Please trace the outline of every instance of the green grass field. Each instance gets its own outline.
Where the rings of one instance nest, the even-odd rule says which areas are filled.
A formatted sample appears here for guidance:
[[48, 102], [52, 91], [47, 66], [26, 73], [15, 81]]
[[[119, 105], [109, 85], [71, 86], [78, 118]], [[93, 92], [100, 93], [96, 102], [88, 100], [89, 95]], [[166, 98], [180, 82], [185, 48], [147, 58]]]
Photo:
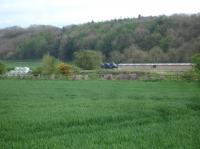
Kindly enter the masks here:
[[2, 61], [6, 66], [10, 68], [19, 67], [31, 67], [29, 68], [34, 69], [42, 65], [42, 64], [41, 60], [24, 60], [22, 61], [18, 60], [20, 61], [14, 60], [6, 60]]
[[161, 149], [196, 149], [200, 148], [200, 84], [193, 82], [153, 82], [131, 81], [81, 81], [41, 80], [0, 80], [0, 149], [98, 149]]

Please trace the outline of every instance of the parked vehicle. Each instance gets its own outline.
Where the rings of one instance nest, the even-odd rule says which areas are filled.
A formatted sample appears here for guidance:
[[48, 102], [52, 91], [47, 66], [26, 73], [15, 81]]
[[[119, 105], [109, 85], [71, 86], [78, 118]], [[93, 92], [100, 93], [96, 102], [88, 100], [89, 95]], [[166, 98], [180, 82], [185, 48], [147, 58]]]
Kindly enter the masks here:
[[112, 62], [113, 63], [105, 63], [101, 64], [101, 68], [107, 69], [111, 69], [118, 68], [118, 65], [116, 63]]

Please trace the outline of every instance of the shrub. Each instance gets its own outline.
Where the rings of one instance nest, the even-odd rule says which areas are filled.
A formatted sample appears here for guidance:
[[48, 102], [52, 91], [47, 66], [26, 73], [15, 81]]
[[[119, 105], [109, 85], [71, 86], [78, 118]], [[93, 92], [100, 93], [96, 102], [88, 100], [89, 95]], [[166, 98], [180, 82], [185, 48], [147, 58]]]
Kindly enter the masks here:
[[34, 76], [38, 76], [42, 74], [43, 67], [42, 69], [42, 67], [38, 67], [32, 71], [32, 73]]
[[74, 65], [71, 65], [72, 69], [72, 73], [75, 74], [80, 74], [81, 70], [82, 69]]
[[56, 72], [56, 59], [48, 54], [46, 55], [44, 55], [42, 61], [42, 66], [43, 64], [42, 69], [42, 73], [48, 75], [52, 74]]
[[5, 73], [6, 69], [6, 66], [2, 63], [0, 61], [0, 74], [1, 74]]
[[87, 70], [90, 70], [99, 68], [102, 61], [102, 54], [99, 52], [94, 51], [90, 50], [86, 50], [82, 51], [79, 51], [74, 53], [75, 60], [75, 64], [80, 67]]
[[198, 73], [196, 72], [198, 71], [192, 70], [188, 71], [187, 71], [182, 74], [181, 77], [182, 80], [192, 81], [196, 80], [200, 80], [200, 74]]
[[68, 64], [63, 63], [59, 63], [61, 64], [58, 64], [57, 69], [58, 67], [58, 72], [64, 75], [70, 75], [72, 72], [72, 66]]
[[10, 71], [16, 69], [13, 67], [8, 67], [7, 66], [6, 71]]
[[199, 80], [200, 82], [200, 53], [197, 54], [196, 54], [192, 57], [192, 61], [195, 65], [196, 81], [197, 80]]
[[192, 81], [194, 77], [192, 76], [194, 76], [194, 72], [188, 71], [186, 72], [185, 72], [181, 75], [181, 79], [184, 80], [188, 81]]
[[195, 64], [195, 68], [196, 72], [200, 74], [200, 53], [197, 53], [199, 54], [195, 54], [192, 58], [192, 62]]

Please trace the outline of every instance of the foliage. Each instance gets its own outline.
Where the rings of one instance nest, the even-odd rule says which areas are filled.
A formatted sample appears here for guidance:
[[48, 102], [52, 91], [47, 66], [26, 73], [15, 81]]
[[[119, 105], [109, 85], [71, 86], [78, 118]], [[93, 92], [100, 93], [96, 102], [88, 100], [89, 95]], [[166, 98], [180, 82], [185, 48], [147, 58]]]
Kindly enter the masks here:
[[189, 71], [187, 71], [181, 74], [180, 75], [182, 80], [190, 81], [199, 80], [199, 75], [195, 72], [197, 71], [191, 70]]
[[200, 53], [197, 54], [192, 57], [192, 61], [195, 65], [195, 68], [198, 73], [200, 73]]
[[56, 72], [56, 59], [48, 54], [47, 54], [43, 56], [42, 61], [42, 73], [47, 75], [52, 74]]
[[196, 79], [200, 81], [200, 53], [197, 53], [199, 54], [195, 54], [192, 58], [192, 61], [195, 65], [195, 69], [196, 75], [198, 78]]
[[64, 75], [70, 75], [72, 72], [72, 66], [68, 64], [63, 63], [59, 63], [61, 64], [58, 64], [57, 68], [59, 72], [60, 73]]
[[44, 54], [48, 52], [49, 53], [55, 56], [57, 56], [57, 52], [55, 51], [57, 39], [56, 38], [51, 32], [42, 32], [38, 34], [25, 39], [24, 41], [19, 43], [16, 48], [16, 52], [11, 55], [15, 57], [18, 59], [37, 59], [41, 58]]
[[156, 63], [165, 61], [164, 60], [164, 54], [162, 50], [158, 47], [153, 47], [149, 52], [149, 56], [151, 60], [149, 61]]
[[30, 27], [26, 29], [20, 28], [16, 28], [0, 30], [0, 53], [1, 51], [0, 57], [6, 59], [40, 59], [45, 53], [49, 53], [51, 55], [64, 61], [73, 61], [74, 52], [85, 49], [91, 49], [95, 51], [100, 51], [105, 57], [105, 61], [126, 62], [191, 62], [191, 56], [200, 52], [200, 30], [199, 26], [200, 22], [200, 14], [195, 14], [193, 15], [176, 15], [168, 16], [146, 17], [141, 16], [138, 18], [128, 18], [95, 23], [96, 22], [91, 22], [79, 25], [66, 26], [61, 29], [55, 27], [43, 26]]
[[72, 73], [75, 74], [80, 74], [81, 70], [81, 68], [77, 66], [73, 65], [71, 65], [72, 69]]
[[123, 58], [124, 60], [123, 55], [123, 54], [118, 51], [112, 51], [109, 56], [111, 58], [109, 60], [112, 62], [118, 63], [123, 62]]
[[14, 67], [8, 67], [7, 66], [6, 71], [9, 71], [14, 70]]
[[90, 50], [83, 50], [75, 52], [74, 56], [75, 62], [76, 65], [84, 69], [89, 70], [95, 69], [99, 68], [102, 61], [102, 56], [101, 52], [98, 52]]
[[154, 148], [161, 148], [165, 149], [172, 148], [177, 148], [198, 149], [200, 144], [200, 124], [200, 95], [198, 82], [179, 82], [159, 81], [155, 82], [131, 81], [83, 81], [27, 80], [0, 80], [0, 107], [1, 111], [0, 118], [0, 134], [1, 138], [0, 145], [1, 149], [19, 148], [20, 149], [37, 149], [54, 148], [59, 149], [63, 148], [82, 149], [97, 149], [101, 148], [126, 149], [141, 148], [145, 149]]
[[132, 46], [124, 50], [124, 52], [122, 54], [123, 60], [122, 60], [123, 62], [132, 63], [136, 63], [147, 62], [148, 60], [148, 53], [142, 50], [134, 45], [132, 45]]
[[33, 69], [32, 73], [34, 76], [38, 76], [42, 74], [43, 70], [43, 68], [42, 67], [38, 67], [34, 69]]
[[0, 62], [0, 74], [3, 74], [6, 70], [6, 65]]

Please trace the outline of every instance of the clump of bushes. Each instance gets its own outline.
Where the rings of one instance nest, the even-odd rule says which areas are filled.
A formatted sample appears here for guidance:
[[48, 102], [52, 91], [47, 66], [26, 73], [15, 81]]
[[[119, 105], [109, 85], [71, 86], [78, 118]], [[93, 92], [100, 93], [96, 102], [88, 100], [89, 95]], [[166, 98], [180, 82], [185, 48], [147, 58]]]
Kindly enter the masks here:
[[42, 59], [42, 74], [47, 75], [54, 74], [56, 71], [56, 58], [54, 58], [54, 57], [49, 55], [49, 54], [45, 55], [44, 55]]
[[72, 66], [68, 64], [63, 63], [59, 63], [61, 64], [58, 64], [57, 68], [59, 73], [63, 75], [67, 75], [67, 76], [71, 74], [72, 72]]
[[74, 53], [75, 64], [83, 69], [88, 70], [93, 70], [99, 68], [100, 68], [100, 64], [102, 63], [102, 56], [101, 52], [99, 52], [91, 50], [81, 50]]
[[14, 67], [7, 67], [6, 70], [7, 72], [15, 69]]
[[5, 64], [4, 64], [0, 62], [0, 74], [2, 74], [6, 72], [6, 68]]
[[32, 71], [33, 76], [39, 77], [37, 76], [48, 77], [54, 77], [52, 78], [60, 77], [58, 78], [65, 76], [69, 76], [73, 74], [78, 74], [80, 73], [80, 69], [79, 67], [64, 63], [65, 62], [60, 62], [59, 60], [54, 57], [47, 54], [48, 55], [44, 55], [42, 59], [42, 65], [39, 67], [38, 67]]
[[82, 69], [74, 65], [71, 65], [73, 75], [74, 74], [80, 74], [81, 70]]
[[192, 70], [188, 71], [187, 71], [180, 75], [182, 80], [190, 81], [197, 80], [198, 79], [196, 71]]
[[196, 54], [192, 57], [192, 62], [194, 63], [195, 67], [195, 71], [198, 76], [198, 80], [200, 80], [200, 53]]
[[200, 73], [200, 53], [197, 54], [196, 54], [192, 57], [192, 61], [195, 65], [196, 72], [197, 71], [199, 71]]
[[42, 67], [38, 67], [32, 71], [33, 76], [40, 76], [41, 75], [43, 70], [42, 71]]

